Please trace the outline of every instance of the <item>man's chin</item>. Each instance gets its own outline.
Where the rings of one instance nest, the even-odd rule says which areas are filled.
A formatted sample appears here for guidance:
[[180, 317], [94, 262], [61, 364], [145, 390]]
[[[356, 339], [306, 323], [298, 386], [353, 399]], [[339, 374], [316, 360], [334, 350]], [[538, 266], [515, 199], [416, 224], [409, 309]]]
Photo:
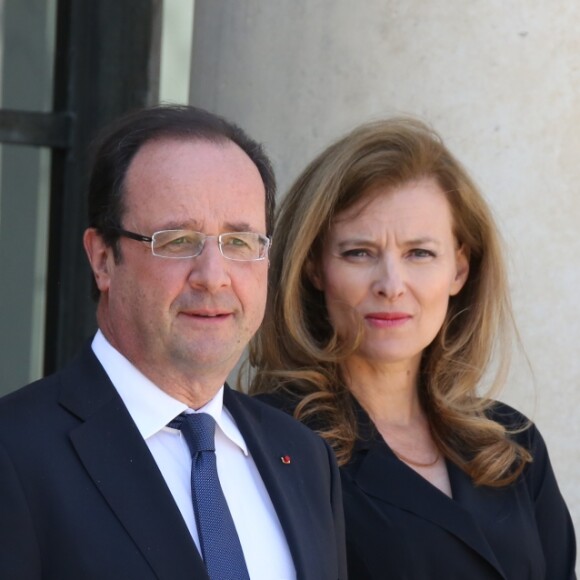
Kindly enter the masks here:
[[177, 349], [172, 352], [172, 364], [177, 368], [182, 369], [182, 371], [199, 379], [201, 374], [215, 376], [223, 376], [223, 382], [230, 373], [235, 367], [243, 352], [243, 349], [225, 351], [221, 344], [222, 349], [211, 348], [211, 344], [199, 349], [199, 344], [192, 348], [181, 348]]

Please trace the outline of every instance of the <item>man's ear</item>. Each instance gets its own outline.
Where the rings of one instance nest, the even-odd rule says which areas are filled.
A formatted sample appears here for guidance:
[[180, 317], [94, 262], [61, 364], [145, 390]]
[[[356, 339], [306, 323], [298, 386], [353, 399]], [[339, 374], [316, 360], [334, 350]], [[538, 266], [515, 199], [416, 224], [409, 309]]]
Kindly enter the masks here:
[[469, 253], [466, 247], [462, 244], [456, 251], [455, 257], [456, 267], [456, 271], [454, 279], [452, 281], [450, 289], [450, 296], [454, 296], [458, 294], [467, 280], [469, 273]]
[[95, 228], [89, 228], [84, 232], [83, 239], [83, 244], [92, 270], [95, 278], [96, 284], [100, 292], [104, 292], [108, 290], [110, 285], [111, 270], [115, 262], [112, 248], [106, 244], [101, 235]]

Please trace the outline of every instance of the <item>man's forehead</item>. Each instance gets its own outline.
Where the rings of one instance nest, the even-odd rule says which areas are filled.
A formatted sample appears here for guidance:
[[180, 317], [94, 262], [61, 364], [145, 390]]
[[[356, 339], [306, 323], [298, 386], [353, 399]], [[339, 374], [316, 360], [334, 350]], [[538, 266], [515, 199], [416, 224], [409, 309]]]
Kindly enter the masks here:
[[163, 137], [148, 141], [136, 152], [127, 169], [124, 180], [125, 192], [130, 191], [134, 181], [144, 179], [151, 182], [160, 181], [178, 182], [181, 178], [193, 185], [197, 182], [211, 179], [215, 180], [232, 173], [239, 179], [263, 184], [258, 168], [250, 157], [235, 143], [226, 139], [213, 141], [196, 138], [183, 138]]
[[[261, 223], [265, 217], [265, 187], [258, 169], [253, 162], [239, 146], [228, 140], [215, 142], [201, 139], [164, 138], [150, 141], [139, 150], [128, 169], [124, 186], [125, 204], [125, 216], [155, 212], [155, 215], [147, 215], [147, 222], [161, 224], [164, 229], [194, 229], [191, 223], [196, 220], [199, 231], [204, 231], [203, 224], [209, 219], [214, 224], [206, 227], [215, 228], [215, 217], [222, 223], [247, 224], [248, 228], [233, 227], [227, 231], [263, 231], [265, 226]], [[221, 224], [220, 230], [225, 231]]]

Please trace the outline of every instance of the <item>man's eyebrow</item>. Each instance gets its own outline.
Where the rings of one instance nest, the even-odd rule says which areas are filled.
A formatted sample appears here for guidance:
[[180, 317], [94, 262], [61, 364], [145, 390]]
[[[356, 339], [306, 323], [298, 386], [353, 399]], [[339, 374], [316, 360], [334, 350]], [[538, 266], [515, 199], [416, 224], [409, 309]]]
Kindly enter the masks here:
[[224, 224], [224, 229], [228, 231], [237, 232], [243, 232], [247, 231], [252, 232], [256, 230], [247, 222], [228, 222]]
[[163, 223], [164, 224], [156, 229], [160, 230], [197, 230], [200, 226], [195, 222], [186, 222], [171, 221]]
[[[164, 224], [162, 228], [158, 229], [169, 230], [185, 230], [202, 231], [203, 228], [200, 222], [193, 221], [183, 222], [171, 221]], [[252, 232], [256, 230], [246, 222], [226, 222], [223, 226], [222, 231], [231, 232], [243, 232], [248, 231]]]

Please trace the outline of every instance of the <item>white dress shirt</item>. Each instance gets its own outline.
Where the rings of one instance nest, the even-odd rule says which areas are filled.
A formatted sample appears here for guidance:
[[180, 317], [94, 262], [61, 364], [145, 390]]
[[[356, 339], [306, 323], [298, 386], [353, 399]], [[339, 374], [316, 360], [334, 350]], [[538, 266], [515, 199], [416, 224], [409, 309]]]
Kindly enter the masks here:
[[231, 415], [223, 406], [223, 386], [211, 401], [197, 411], [192, 410], [160, 389], [146, 377], [109, 343], [99, 330], [92, 343], [92, 349], [118, 392], [151, 452], [170, 490], [199, 551], [199, 540], [191, 496], [191, 454], [180, 431], [167, 427], [169, 422], [183, 412], [204, 412], [210, 414], [216, 422], [215, 444], [218, 475], [239, 536], [251, 580], [288, 580], [296, 578], [294, 565], [286, 539], [273, 505], [254, 461], [249, 453], [243, 437]]

